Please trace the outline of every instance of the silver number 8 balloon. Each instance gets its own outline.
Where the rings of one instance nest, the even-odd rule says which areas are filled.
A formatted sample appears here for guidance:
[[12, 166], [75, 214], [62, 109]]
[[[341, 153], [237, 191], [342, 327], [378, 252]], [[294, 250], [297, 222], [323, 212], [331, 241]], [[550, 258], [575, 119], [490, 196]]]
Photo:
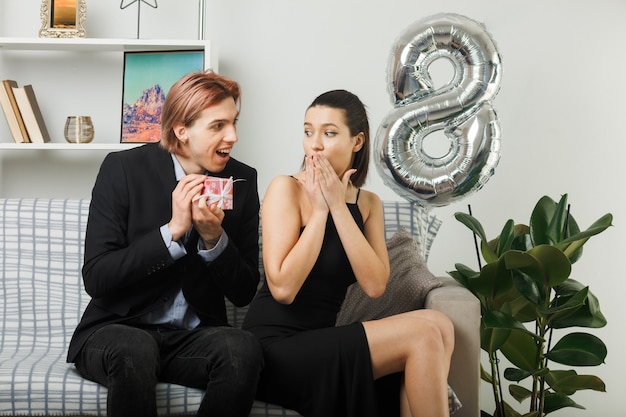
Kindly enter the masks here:
[[[385, 184], [402, 197], [421, 205], [443, 206], [481, 188], [493, 174], [500, 157], [500, 124], [490, 102], [498, 92], [501, 78], [501, 61], [495, 44], [481, 23], [457, 14], [442, 13], [420, 20], [409, 27], [397, 40], [391, 54], [387, 75], [388, 89], [395, 107], [385, 118], [378, 129], [375, 140], [375, 150], [378, 154], [374, 161]], [[452, 64], [454, 73], [451, 82], [435, 90], [429, 71], [430, 64], [439, 59], [448, 59]], [[424, 148], [424, 137], [438, 130], [443, 130], [450, 143], [444, 155], [432, 156]]]

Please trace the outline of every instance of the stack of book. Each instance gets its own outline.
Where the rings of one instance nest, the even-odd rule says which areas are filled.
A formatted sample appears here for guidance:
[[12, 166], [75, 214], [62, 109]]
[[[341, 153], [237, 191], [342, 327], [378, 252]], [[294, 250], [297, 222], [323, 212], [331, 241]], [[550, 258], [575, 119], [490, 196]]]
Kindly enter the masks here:
[[50, 141], [50, 137], [48, 132], [35, 95], [32, 85], [25, 85], [20, 88], [15, 80], [3, 80], [0, 89], [0, 104], [8, 124], [12, 137], [16, 143], [44, 143]]

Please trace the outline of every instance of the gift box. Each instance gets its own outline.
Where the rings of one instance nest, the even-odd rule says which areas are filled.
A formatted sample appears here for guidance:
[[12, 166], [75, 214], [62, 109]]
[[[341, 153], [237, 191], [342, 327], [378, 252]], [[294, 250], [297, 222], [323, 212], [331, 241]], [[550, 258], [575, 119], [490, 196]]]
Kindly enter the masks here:
[[209, 177], [204, 180], [204, 186], [202, 196], [207, 196], [207, 206], [217, 202], [219, 207], [223, 210], [233, 210], [233, 183], [235, 182], [232, 177], [229, 178]]

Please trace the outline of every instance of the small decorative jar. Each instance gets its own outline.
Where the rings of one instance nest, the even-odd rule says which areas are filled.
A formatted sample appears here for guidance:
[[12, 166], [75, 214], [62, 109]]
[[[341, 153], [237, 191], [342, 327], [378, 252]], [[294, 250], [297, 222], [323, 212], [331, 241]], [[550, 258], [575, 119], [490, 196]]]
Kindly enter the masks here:
[[91, 142], [94, 136], [94, 127], [90, 116], [69, 116], [67, 118], [64, 130], [65, 139], [70, 143], [87, 143]]

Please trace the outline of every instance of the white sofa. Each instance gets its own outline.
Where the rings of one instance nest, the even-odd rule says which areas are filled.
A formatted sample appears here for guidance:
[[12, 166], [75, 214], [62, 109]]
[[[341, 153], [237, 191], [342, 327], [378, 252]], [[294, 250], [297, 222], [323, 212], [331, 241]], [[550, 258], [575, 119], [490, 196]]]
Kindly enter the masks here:
[[[106, 388], [81, 378], [72, 365], [65, 362], [68, 343], [73, 331], [89, 299], [83, 289], [81, 273], [84, 237], [89, 201], [77, 199], [0, 199], [0, 416], [106, 416]], [[429, 292], [426, 307], [443, 311], [454, 321], [456, 342], [449, 382], [463, 405], [454, 417], [479, 417], [479, 329], [480, 307], [473, 295], [449, 278], [444, 278], [444, 286]], [[159, 416], [195, 415], [203, 391], [170, 384], [157, 384]], [[424, 232], [424, 224], [419, 218], [418, 208], [406, 202], [385, 202], [386, 232], [389, 236], [402, 225], [416, 235]], [[251, 416], [298, 416], [297, 413], [269, 404], [255, 402]], [[229, 305], [231, 325], [240, 326], [246, 310]]]

